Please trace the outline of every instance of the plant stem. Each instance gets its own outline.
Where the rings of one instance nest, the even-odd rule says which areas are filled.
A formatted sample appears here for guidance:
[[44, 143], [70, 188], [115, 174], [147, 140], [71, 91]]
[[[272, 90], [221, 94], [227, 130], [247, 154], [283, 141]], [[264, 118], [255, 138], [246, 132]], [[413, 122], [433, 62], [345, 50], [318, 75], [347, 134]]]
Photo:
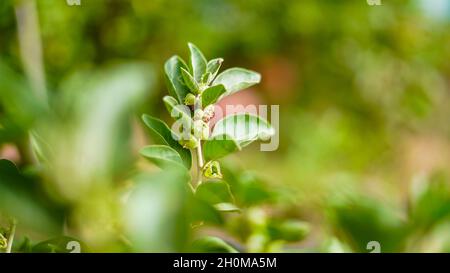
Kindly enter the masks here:
[[[196, 187], [198, 187], [202, 182], [202, 175], [204, 163], [201, 139], [199, 139], [198, 142], [197, 149], [196, 147], [197, 153], [197, 157], [196, 155], [197, 161], [197, 180]], [[200, 96], [197, 96], [195, 102], [194, 107], [194, 111], [202, 108], [200, 103], [201, 99]]]
[[201, 144], [201, 140], [198, 141], [197, 154], [197, 186], [201, 184], [202, 182], [202, 175], [204, 163], [203, 157]]
[[14, 218], [11, 223], [10, 231], [9, 234], [7, 244], [6, 253], [11, 253], [13, 242], [15, 234], [16, 226], [16, 222]]

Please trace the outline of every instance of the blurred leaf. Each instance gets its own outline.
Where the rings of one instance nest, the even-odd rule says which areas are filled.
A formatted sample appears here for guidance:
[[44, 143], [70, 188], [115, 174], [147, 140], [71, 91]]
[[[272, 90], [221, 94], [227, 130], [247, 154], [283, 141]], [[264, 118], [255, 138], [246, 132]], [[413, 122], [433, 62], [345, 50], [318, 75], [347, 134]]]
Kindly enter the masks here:
[[189, 181], [189, 176], [185, 172], [181, 172], [177, 169], [169, 169], [153, 175], [141, 174], [135, 177], [136, 185], [129, 196], [125, 205], [123, 213], [125, 228], [134, 250], [140, 252], [176, 252], [181, 251], [185, 248], [189, 235], [188, 219], [189, 217], [187, 209], [188, 205], [188, 199], [186, 186]]
[[233, 247], [227, 243], [223, 240], [217, 237], [207, 236], [208, 237], [203, 237], [193, 242], [192, 247], [193, 252], [206, 253], [238, 253], [238, 251]]
[[202, 95], [202, 107], [205, 107], [211, 104], [213, 104], [217, 102], [221, 95], [222, 95], [226, 92], [225, 87], [221, 84], [213, 86], [212, 86], [203, 91], [201, 97]]
[[185, 97], [189, 92], [189, 90], [182, 80], [183, 78], [181, 68], [188, 69], [187, 65], [184, 62], [181, 58], [177, 56], [173, 56], [166, 62], [164, 67], [165, 69], [165, 73], [166, 83], [168, 88], [169, 94], [177, 99], [179, 103], [182, 103]]
[[181, 68], [182, 75], [184, 82], [191, 92], [197, 94], [199, 93], [199, 88], [198, 84], [191, 74], [186, 70], [183, 68]]
[[222, 119], [217, 122], [214, 127], [211, 137], [215, 138], [220, 135], [228, 135], [232, 137], [238, 143], [240, 147], [244, 147], [248, 145], [257, 139], [261, 139], [265, 140], [274, 134], [274, 130], [272, 126], [264, 119], [258, 116], [246, 113], [241, 114], [237, 114], [229, 115]]
[[235, 140], [231, 136], [225, 135], [219, 135], [209, 139], [205, 141], [203, 146], [204, 156], [206, 161], [215, 160], [221, 158], [241, 149]]
[[148, 159], [158, 166], [162, 168], [169, 166], [177, 166], [184, 168], [183, 162], [179, 154], [175, 150], [168, 146], [162, 145], [152, 145], [144, 147], [140, 150], [140, 154]]
[[424, 189], [419, 194], [414, 201], [411, 208], [410, 217], [413, 225], [417, 228], [429, 229], [440, 222], [450, 218], [450, 187], [444, 174], [437, 173], [431, 177], [430, 181], [424, 181], [427, 182]]
[[230, 203], [218, 203], [213, 206], [219, 211], [226, 212], [239, 212], [242, 210], [234, 204]]
[[230, 186], [226, 182], [221, 180], [217, 181], [209, 180], [211, 181], [206, 181], [200, 184], [197, 188], [196, 193], [196, 197], [213, 205], [220, 203], [234, 203], [234, 198], [231, 192]]
[[306, 222], [294, 220], [289, 220], [285, 221], [281, 219], [277, 220], [272, 220], [268, 227], [270, 236], [272, 240], [298, 241], [304, 239], [310, 231], [310, 225]]
[[59, 211], [58, 205], [45, 202], [42, 199], [42, 192], [40, 193], [36, 190], [37, 186], [37, 182], [21, 174], [15, 165], [11, 162], [7, 160], [1, 159], [0, 162], [0, 211], [8, 215], [9, 217], [17, 219], [17, 226], [23, 226], [30, 227], [43, 232], [51, 233], [57, 231], [57, 223], [62, 219], [58, 219]]
[[223, 84], [226, 89], [226, 95], [230, 95], [236, 92], [254, 85], [261, 81], [261, 76], [259, 73], [249, 70], [241, 68], [231, 68], [226, 70], [219, 74], [215, 80], [214, 79], [213, 85]]
[[198, 82], [202, 81], [201, 80], [202, 75], [206, 72], [207, 64], [207, 63], [206, 59], [203, 54], [194, 44], [188, 42], [188, 46], [190, 51], [190, 61], [191, 59], [190, 65], [191, 69], [194, 79]]
[[191, 168], [192, 161], [191, 154], [189, 150], [184, 148], [173, 138], [172, 134], [174, 134], [168, 126], [162, 121], [158, 119], [145, 114], [142, 117], [145, 124], [150, 128], [154, 135], [157, 139], [157, 142], [169, 145], [172, 148], [177, 151], [183, 160], [183, 162], [187, 169]]
[[16, 238], [15, 241], [16, 241], [15, 244], [13, 246], [13, 252], [28, 253], [32, 253], [32, 247], [33, 247], [30, 239], [26, 236], [25, 236], [22, 241], [18, 242]]
[[250, 171], [240, 172], [234, 169], [224, 168], [224, 177], [226, 177], [233, 190], [233, 193], [237, 204], [241, 206], [252, 206], [260, 204], [267, 202], [271, 202], [274, 198], [276, 191], [272, 189], [269, 189], [265, 182], [259, 178], [259, 176]]
[[32, 91], [32, 88], [27, 81], [25, 77], [14, 71], [0, 60], [0, 142], [9, 141], [16, 141], [27, 133], [28, 128], [32, 126], [37, 117], [42, 118], [46, 117], [47, 111], [47, 107], [43, 101], [37, 97], [35, 92]]
[[189, 217], [190, 222], [194, 224], [197, 223], [203, 223], [221, 226], [224, 224], [224, 220], [220, 213], [214, 207], [214, 206], [206, 201], [200, 199], [195, 196], [192, 196], [188, 205]]
[[396, 214], [395, 210], [381, 203], [370, 200], [371, 199], [361, 197], [346, 201], [340, 201], [333, 205], [333, 210], [331, 216], [333, 221], [333, 225], [337, 233], [343, 236], [356, 252], [368, 252], [367, 248], [367, 244], [372, 241], [376, 241], [380, 243], [381, 247], [381, 252], [397, 252], [402, 250], [404, 245], [407, 234], [406, 223]]
[[[36, 253], [72, 253], [70, 252], [78, 253], [87, 252], [87, 249], [85, 245], [77, 239], [71, 237], [65, 236], [62, 236], [41, 242], [31, 247], [31, 252]], [[27, 246], [24, 247], [27, 248]]]

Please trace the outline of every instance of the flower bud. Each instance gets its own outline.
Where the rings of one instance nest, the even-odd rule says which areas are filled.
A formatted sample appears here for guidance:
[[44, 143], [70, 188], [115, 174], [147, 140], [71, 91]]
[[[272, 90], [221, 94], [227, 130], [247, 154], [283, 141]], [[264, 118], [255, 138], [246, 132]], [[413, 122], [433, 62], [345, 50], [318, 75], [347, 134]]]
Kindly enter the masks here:
[[215, 161], [210, 161], [204, 166], [203, 171], [203, 175], [208, 178], [222, 178], [222, 176], [219, 162]]
[[195, 99], [196, 99], [195, 95], [194, 95], [190, 93], [188, 94], [187, 94], [184, 101], [185, 105], [194, 105], [195, 103]]
[[208, 105], [204, 110], [204, 114], [202, 118], [202, 119], [204, 122], [208, 122], [214, 117], [215, 113], [215, 109], [214, 105]]
[[191, 135], [189, 139], [187, 140], [183, 139], [179, 140], [179, 143], [185, 148], [189, 149], [193, 149], [197, 148], [198, 144], [198, 139]]

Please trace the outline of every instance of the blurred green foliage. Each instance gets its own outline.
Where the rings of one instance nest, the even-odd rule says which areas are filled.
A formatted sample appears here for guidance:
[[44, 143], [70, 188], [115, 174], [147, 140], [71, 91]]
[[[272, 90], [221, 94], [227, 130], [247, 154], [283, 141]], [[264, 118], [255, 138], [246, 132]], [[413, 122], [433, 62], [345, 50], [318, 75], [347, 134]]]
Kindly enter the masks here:
[[[401, 0], [384, 1], [382, 6], [368, 6], [366, 1], [184, 0], [81, 1], [81, 6], [69, 6], [63, 1], [2, 0], [0, 6], [0, 170], [0, 248], [10, 234], [9, 218], [18, 219], [13, 251], [67, 252], [68, 237], [83, 243], [81, 251], [315, 251], [326, 252], [345, 251], [368, 252], [367, 242], [378, 241], [382, 251], [450, 252], [449, 214], [450, 140], [450, 65], [450, 6], [443, 1]], [[139, 158], [138, 149], [148, 142], [158, 142], [154, 135], [148, 138], [139, 117], [145, 112], [160, 116], [166, 111], [160, 99], [166, 92], [163, 77], [163, 62], [175, 53], [186, 56], [185, 44], [189, 41], [196, 43], [208, 57], [224, 57], [226, 67], [243, 66], [262, 73], [262, 83], [244, 95], [237, 94], [225, 103], [280, 104], [280, 147], [276, 152], [260, 153], [255, 145], [226, 159], [222, 171], [240, 212], [218, 213], [212, 204], [227, 198], [205, 187], [204, 199], [192, 198], [177, 172], [161, 173], [151, 164]], [[32, 28], [33, 9], [36, 13], [38, 34]], [[42, 47], [42, 63], [38, 47], [39, 43]]]

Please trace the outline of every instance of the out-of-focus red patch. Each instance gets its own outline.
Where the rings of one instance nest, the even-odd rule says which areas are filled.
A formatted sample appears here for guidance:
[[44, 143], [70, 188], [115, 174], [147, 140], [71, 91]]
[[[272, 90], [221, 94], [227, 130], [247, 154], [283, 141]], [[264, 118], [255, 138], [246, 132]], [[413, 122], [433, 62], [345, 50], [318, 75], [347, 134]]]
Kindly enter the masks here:
[[250, 88], [226, 97], [219, 101], [215, 106], [215, 113], [214, 117], [210, 121], [210, 126], [214, 125], [217, 121], [223, 118], [224, 116], [233, 114], [238, 113], [248, 112], [254, 114], [258, 114], [257, 110], [260, 104], [262, 104], [262, 100], [258, 94], [255, 88]]
[[278, 56], [273, 56], [267, 58], [263, 60], [261, 67], [262, 81], [261, 83], [263, 88], [266, 92], [270, 100], [275, 102], [282, 101], [286, 101], [292, 98], [294, 94], [295, 88], [298, 82], [298, 70], [296, 66], [292, 61], [282, 57]]
[[0, 158], [2, 159], [6, 159], [16, 163], [19, 163], [20, 161], [20, 154], [16, 146], [11, 144], [6, 144], [1, 147], [0, 148]]

